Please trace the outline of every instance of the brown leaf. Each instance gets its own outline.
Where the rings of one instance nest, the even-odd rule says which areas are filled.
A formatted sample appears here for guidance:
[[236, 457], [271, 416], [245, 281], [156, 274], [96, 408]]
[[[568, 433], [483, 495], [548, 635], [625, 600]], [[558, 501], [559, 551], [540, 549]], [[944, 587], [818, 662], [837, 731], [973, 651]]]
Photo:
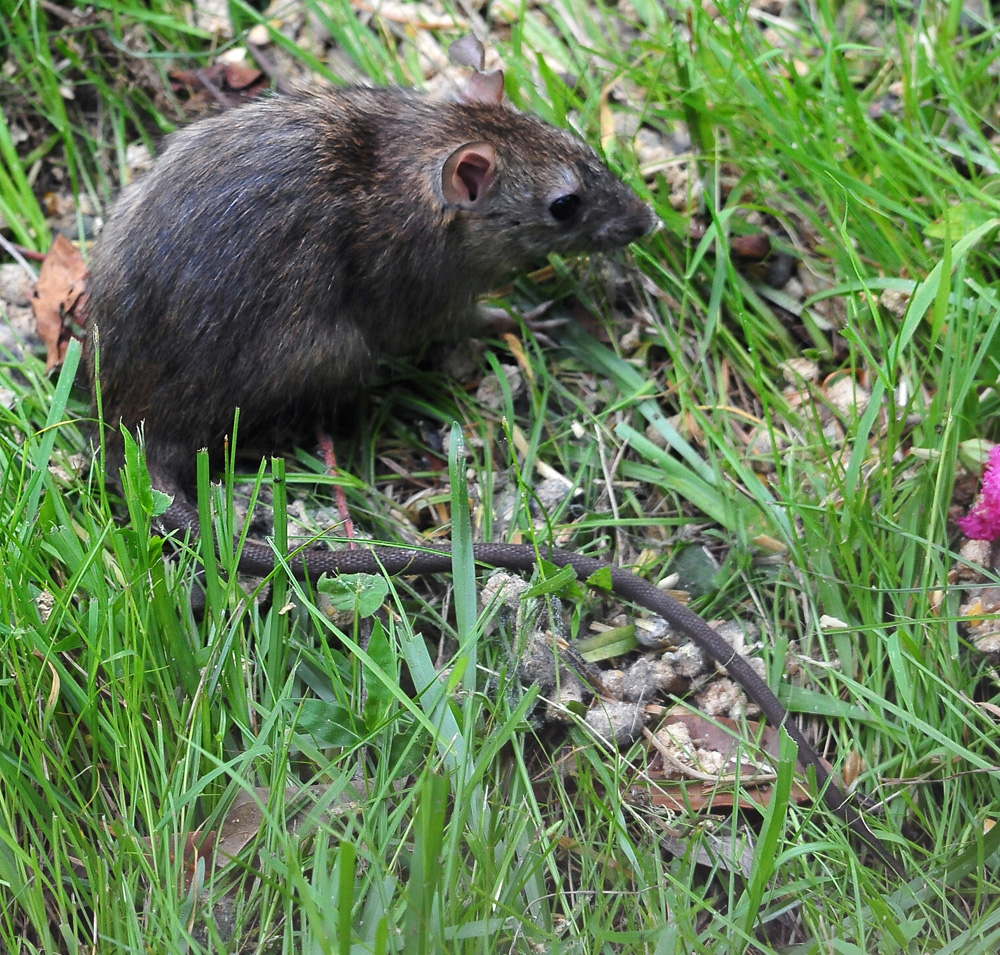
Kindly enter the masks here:
[[731, 236], [730, 241], [730, 247], [733, 253], [746, 261], [759, 262], [766, 258], [770, 251], [771, 245], [769, 236], [762, 232], [752, 234]]
[[206, 93], [221, 103], [232, 105], [249, 100], [268, 87], [268, 79], [261, 70], [237, 63], [216, 63], [210, 66], [194, 70], [184, 70], [172, 71], [169, 75], [171, 87], [175, 92], [185, 94], [192, 99], [196, 99]]
[[[207, 830], [203, 828], [187, 834], [183, 842], [171, 842], [171, 858], [181, 857], [182, 863], [181, 890], [187, 894], [195, 884], [199, 888], [215, 872], [237, 858], [257, 835], [276, 822], [265, 809], [271, 801], [271, 790], [267, 787], [256, 787], [251, 791], [240, 791], [217, 829]], [[283, 804], [284, 818], [277, 821], [289, 835], [307, 836], [321, 825], [328, 825], [331, 819], [359, 812], [366, 795], [362, 785], [353, 783], [345, 788], [338, 785], [318, 785], [300, 788], [287, 787]], [[144, 840], [152, 856], [154, 837]]]
[[[739, 264], [743, 264], [763, 261], [770, 254], [771, 248], [770, 236], [763, 232], [742, 235], [733, 235], [729, 237], [729, 243], [730, 249]], [[701, 241], [708, 231], [705, 223], [692, 219], [689, 223], [689, 229], [688, 233], [691, 240], [695, 242]]]
[[82, 324], [85, 310], [87, 267], [77, 247], [62, 235], [57, 235], [44, 259], [31, 303], [38, 333], [46, 345], [48, 371], [62, 363], [70, 340], [74, 332], [70, 323]]
[[[741, 723], [728, 719], [717, 718], [710, 720], [693, 713], [671, 715], [662, 725], [681, 723], [686, 726], [692, 739], [699, 747], [720, 753], [728, 760], [736, 760], [746, 732], [760, 739], [762, 751], [776, 758], [780, 749], [780, 736], [775, 728], [751, 722]], [[721, 779], [716, 782], [673, 779], [662, 767], [652, 766], [646, 773], [658, 788], [650, 795], [653, 805], [675, 808], [689, 807], [693, 810], [727, 808], [737, 805], [737, 796], [733, 783]], [[753, 770], [744, 765], [740, 780], [738, 805], [742, 808], [765, 808], [771, 800], [773, 787], [771, 782], [754, 783], [752, 779]], [[811, 797], [808, 787], [797, 778], [792, 786], [791, 800], [800, 804], [809, 802]]]
[[236, 797], [224, 820], [216, 843], [219, 854], [219, 862], [223, 863], [236, 859], [249, 842], [264, 828], [264, 812], [262, 806], [266, 806], [270, 797], [269, 789], [261, 787], [252, 794], [242, 790]]

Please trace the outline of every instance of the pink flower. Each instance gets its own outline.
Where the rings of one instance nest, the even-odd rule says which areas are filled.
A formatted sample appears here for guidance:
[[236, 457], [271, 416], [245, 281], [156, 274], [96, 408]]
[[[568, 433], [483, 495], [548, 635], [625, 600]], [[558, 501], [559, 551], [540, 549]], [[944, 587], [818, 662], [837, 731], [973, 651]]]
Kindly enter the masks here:
[[984, 469], [982, 481], [982, 493], [967, 516], [958, 520], [959, 526], [969, 539], [991, 541], [1000, 538], [1000, 445], [993, 447]]

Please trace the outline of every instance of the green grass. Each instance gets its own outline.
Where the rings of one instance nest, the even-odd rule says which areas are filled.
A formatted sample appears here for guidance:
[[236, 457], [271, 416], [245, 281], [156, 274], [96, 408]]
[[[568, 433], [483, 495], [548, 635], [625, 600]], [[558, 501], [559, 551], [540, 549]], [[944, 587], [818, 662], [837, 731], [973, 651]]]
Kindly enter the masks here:
[[[997, 866], [996, 679], [963, 638], [952, 505], [962, 454], [998, 437], [997, 124], [998, 31], [968, 32], [958, 3], [878, 8], [822, 3], [778, 17], [723, 0], [719, 10], [632, 0], [636, 31], [621, 31], [620, 10], [570, 1], [542, 15], [509, 3], [515, 25], [498, 40], [514, 102], [600, 142], [611, 112], [633, 112], [656, 132], [689, 131], [708, 232], [692, 240], [688, 211], [672, 209], [664, 170], [642, 170], [627, 140], [602, 139], [610, 163], [656, 204], [665, 229], [636, 246], [627, 296], [649, 319], [637, 349], [612, 322], [606, 345], [571, 327], [553, 352], [525, 337], [526, 392], [489, 409], [439, 375], [404, 364], [362, 404], [356, 431], [337, 442], [353, 519], [370, 535], [398, 541], [429, 525], [447, 539], [494, 538], [505, 506], [516, 528], [599, 552], [615, 546], [657, 580], [692, 543], [707, 545], [722, 564], [695, 605], [706, 616], [749, 618], [762, 629], [770, 682], [817, 733], [833, 762], [862, 757], [861, 789], [885, 800], [884, 832], [917, 878], [903, 887], [868, 869], [826, 810], [777, 798], [764, 816], [665, 812], [645, 803], [644, 748], [611, 754], [580, 727], [537, 733], [536, 692], [516, 678], [518, 634], [490, 629], [504, 614], [478, 606], [476, 580], [462, 572], [443, 603], [441, 584], [394, 579], [377, 620], [378, 584], [361, 580], [357, 611], [332, 617], [321, 594], [277, 573], [270, 605], [234, 576], [208, 575], [204, 619], [195, 620], [189, 598], [201, 552], [183, 548], [167, 563], [149, 525], [157, 506], [137, 456], [130, 464], [126, 505], [107, 499], [83, 437], [89, 402], [70, 365], [50, 381], [35, 357], [0, 367], [0, 499], [0, 948], [11, 951], [179, 952], [996, 952], [1000, 938]], [[38, 170], [60, 167], [74, 192], [105, 208], [125, 167], [125, 148], [174, 127], [181, 108], [135, 77], [211, 61], [217, 44], [169, 2], [72, 6], [97, 15], [66, 23], [40, 5], [11, 3], [1, 19], [0, 214], [16, 242], [43, 249], [49, 241]], [[388, 20], [370, 29], [334, 0], [315, 10], [351, 63], [378, 82], [422, 82], [412, 31], [398, 43]], [[756, 230], [755, 216], [778, 226], [775, 242], [812, 286], [778, 293], [729, 256], [732, 237]], [[600, 270], [558, 262], [556, 286], [518, 285], [517, 305], [573, 293], [601, 318], [615, 302]], [[534, 532], [529, 508], [539, 462], [560, 471], [579, 489]], [[331, 496], [314, 456], [289, 455], [287, 483], [295, 495]], [[438, 490], [404, 510], [387, 458]], [[750, 840], [759, 855], [746, 881], [721, 860]], [[590, 599], [565, 604], [570, 634], [602, 610]], [[223, 541], [232, 530], [232, 481], [216, 492]], [[44, 132], [27, 153], [13, 135], [28, 116]], [[330, 75], [315, 53], [275, 36], [291, 56]], [[829, 396], [834, 377], [866, 392], [838, 405]], [[451, 437], [451, 482], [437, 463], [449, 456], [421, 433]], [[785, 363], [807, 356], [820, 378], [797, 380]], [[910, 296], [902, 317], [881, 301], [887, 289]], [[483, 360], [484, 372], [511, 360], [500, 343]], [[249, 5], [230, 6], [243, 29], [260, 19]], [[795, 686], [783, 672], [807, 654]], [[274, 483], [279, 527], [287, 508]], [[787, 760], [776, 788], [788, 792]]]

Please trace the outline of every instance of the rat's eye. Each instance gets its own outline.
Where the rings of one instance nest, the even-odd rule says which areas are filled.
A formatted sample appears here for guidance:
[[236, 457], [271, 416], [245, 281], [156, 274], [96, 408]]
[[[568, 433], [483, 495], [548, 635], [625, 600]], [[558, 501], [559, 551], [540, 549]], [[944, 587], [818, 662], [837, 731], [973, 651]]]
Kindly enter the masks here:
[[580, 198], [575, 194], [568, 194], [557, 197], [549, 206], [549, 211], [553, 218], [560, 222], [566, 222], [573, 218], [576, 214], [580, 205]]

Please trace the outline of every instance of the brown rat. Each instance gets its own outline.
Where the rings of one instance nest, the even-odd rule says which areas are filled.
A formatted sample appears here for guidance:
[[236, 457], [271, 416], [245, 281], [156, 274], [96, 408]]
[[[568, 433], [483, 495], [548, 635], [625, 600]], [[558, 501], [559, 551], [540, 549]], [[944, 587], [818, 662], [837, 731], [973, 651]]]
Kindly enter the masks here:
[[[572, 135], [504, 105], [496, 91], [471, 85], [464, 98], [450, 103], [409, 90], [352, 88], [262, 99], [193, 125], [173, 136], [147, 176], [123, 195], [102, 232], [92, 256], [89, 317], [99, 329], [102, 399], [108, 424], [144, 425], [149, 468], [165, 490], [190, 488], [197, 448], [218, 453], [240, 407], [240, 447], [265, 448], [292, 428], [314, 427], [326, 410], [364, 385], [382, 356], [411, 353], [433, 340], [458, 337], [474, 328], [477, 299], [508, 276], [544, 261], [547, 254], [605, 250], [623, 246], [651, 230], [657, 220], [648, 206], [610, 173], [590, 147]], [[110, 474], [121, 465], [119, 442], [110, 442]]]
[[[196, 451], [204, 446], [217, 456], [240, 408], [240, 447], [288, 445], [289, 435], [314, 426], [332, 406], [364, 385], [382, 356], [412, 352], [431, 341], [474, 331], [477, 299], [503, 279], [556, 253], [595, 252], [622, 247], [650, 231], [657, 221], [650, 208], [608, 170], [591, 148], [573, 135], [515, 110], [502, 100], [502, 75], [482, 73], [481, 46], [465, 47], [462, 62], [478, 67], [460, 100], [446, 101], [408, 90], [353, 88], [266, 98], [194, 125], [172, 136], [148, 176], [123, 194], [99, 238], [92, 258], [88, 314], [100, 346], [100, 387], [107, 430], [108, 478], [115, 480], [124, 459], [118, 425], [133, 430], [143, 422], [148, 466], [155, 487], [175, 496], [163, 522], [169, 530], [197, 531], [197, 512], [191, 503]], [[749, 664], [700, 618], [634, 574], [612, 567], [613, 591], [667, 618], [729, 672], [776, 726], [784, 723], [832, 809], [891, 867], [901, 873], [899, 862], [867, 828], [778, 700]], [[448, 554], [381, 547], [375, 551], [309, 551], [290, 562], [295, 574], [347, 571], [433, 573], [451, 568]], [[485, 543], [474, 548], [477, 560], [510, 569], [530, 569], [537, 561], [533, 547]], [[240, 567], [265, 575], [275, 568], [273, 552], [265, 545], [247, 542]], [[584, 580], [605, 564], [580, 555], [552, 550], [543, 556], [575, 567]]]

